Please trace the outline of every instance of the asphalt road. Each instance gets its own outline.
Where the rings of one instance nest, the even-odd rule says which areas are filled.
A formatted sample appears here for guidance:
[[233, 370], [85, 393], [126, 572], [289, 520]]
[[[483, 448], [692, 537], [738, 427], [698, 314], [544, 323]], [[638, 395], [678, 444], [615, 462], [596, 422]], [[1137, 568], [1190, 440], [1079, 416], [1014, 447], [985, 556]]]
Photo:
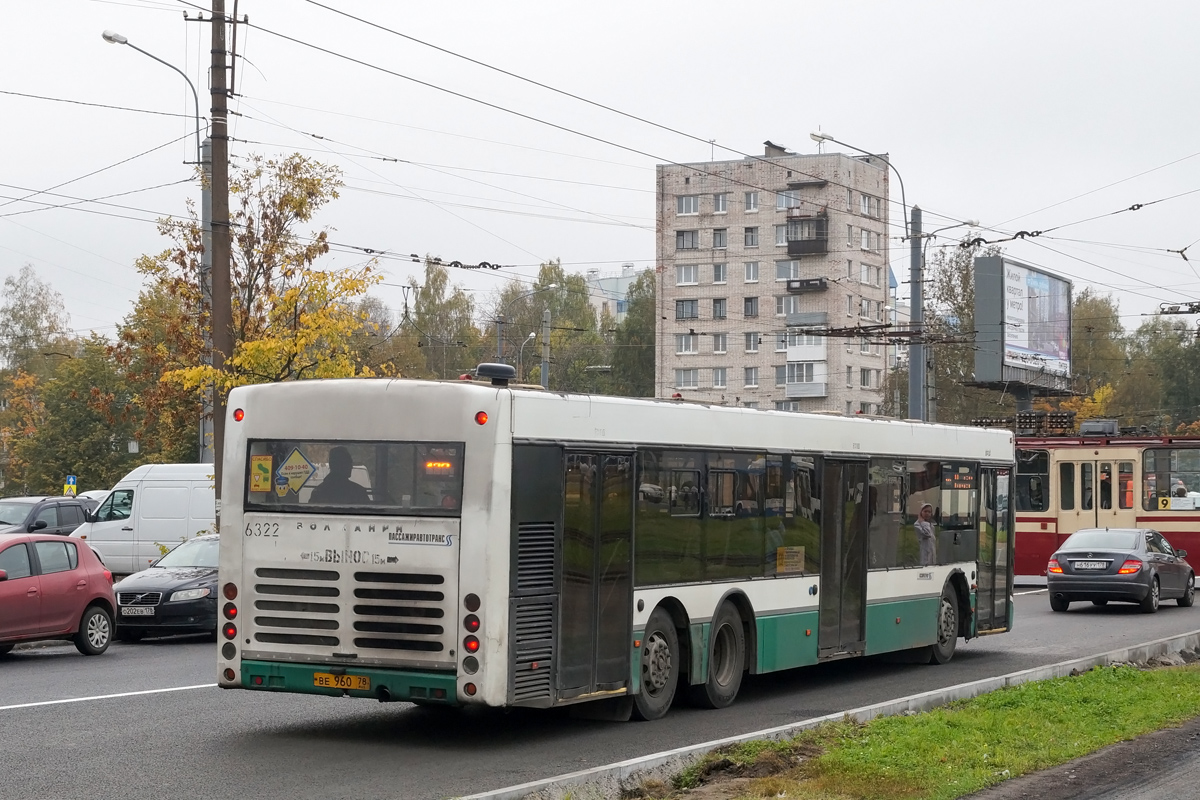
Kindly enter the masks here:
[[[18, 651], [0, 661], [0, 798], [221, 798], [403, 798], [409, 800], [451, 797], [515, 784], [921, 692], [1200, 629], [1200, 608], [1182, 609], [1169, 602], [1154, 616], [1140, 614], [1131, 606], [1073, 606], [1069, 614], [1052, 614], [1044, 591], [1018, 596], [1016, 631], [961, 643], [953, 661], [945, 666], [903, 665], [865, 659], [748, 678], [733, 708], [709, 712], [678, 705], [664, 720], [648, 723], [612, 723], [574, 720], [562, 711], [455, 711], [358, 700], [217, 690], [213, 644], [193, 639], [115, 645], [102, 657], [84, 658], [68, 645]], [[131, 693], [195, 686], [171, 692]]]

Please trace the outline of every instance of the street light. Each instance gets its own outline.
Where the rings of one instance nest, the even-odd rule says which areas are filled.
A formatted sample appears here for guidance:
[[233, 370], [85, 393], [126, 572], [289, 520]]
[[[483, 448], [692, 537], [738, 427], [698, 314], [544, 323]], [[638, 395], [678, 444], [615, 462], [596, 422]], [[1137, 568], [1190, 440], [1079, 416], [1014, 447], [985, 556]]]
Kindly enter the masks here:
[[192, 92], [194, 101], [196, 127], [195, 131], [197, 158], [197, 164], [201, 163], [200, 124], [200, 119], [198, 96], [195, 86], [185, 73], [173, 65], [134, 45], [123, 35], [111, 30], [105, 30], [102, 34], [102, 38], [108, 43], [128, 46], [134, 50], [174, 70], [184, 78]]
[[498, 314], [496, 322], [497, 330], [497, 359], [498, 363], [504, 363], [503, 348], [503, 326], [508, 309], [518, 301], [525, 298], [541, 292], [558, 288], [557, 283], [552, 283], [547, 285], [519, 295], [507, 303], [503, 309], [502, 313]]
[[522, 371], [523, 347], [536, 338], [536, 332], [530, 332], [519, 348], [517, 370], [518, 383], [521, 381]]
[[887, 157], [867, 151], [841, 141], [823, 132], [810, 133], [810, 138], [819, 143], [832, 142], [872, 157], [881, 159], [896, 175], [901, 187], [906, 239], [910, 241], [910, 329], [913, 335], [909, 345], [909, 379], [908, 396], [910, 417], [923, 421], [927, 418], [925, 394], [925, 359], [924, 346], [920, 339], [920, 333], [923, 323], [921, 213], [919, 207], [914, 207], [909, 215], [902, 176]]
[[[212, 227], [212, 162], [206, 155], [210, 148], [210, 140], [206, 137], [202, 147], [200, 139], [201, 120], [197, 91], [189, 77], [177, 67], [130, 43], [126, 36], [111, 30], [104, 30], [102, 37], [107, 43], [127, 46], [159, 63], [168, 67], [183, 77], [193, 94], [195, 114], [196, 160], [202, 171], [202, 228], [201, 285], [203, 296], [202, 305], [207, 302], [211, 308], [212, 292], [212, 260], [213, 256]], [[199, 424], [198, 438], [199, 462], [211, 463], [215, 454], [209, 443], [214, 438], [212, 388], [210, 387], [206, 394]], [[210, 316], [210, 328], [206, 333], [206, 359], [212, 364], [212, 337]]]

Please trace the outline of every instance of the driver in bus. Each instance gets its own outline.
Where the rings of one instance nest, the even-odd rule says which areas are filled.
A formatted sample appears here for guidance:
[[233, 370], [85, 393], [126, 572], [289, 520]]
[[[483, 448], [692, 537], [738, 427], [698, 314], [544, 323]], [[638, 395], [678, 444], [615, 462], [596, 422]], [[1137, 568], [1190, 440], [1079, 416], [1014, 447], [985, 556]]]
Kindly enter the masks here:
[[353, 469], [353, 458], [345, 446], [335, 446], [329, 450], [329, 474], [312, 492], [309, 504], [368, 505], [370, 500], [366, 488], [350, 480]]

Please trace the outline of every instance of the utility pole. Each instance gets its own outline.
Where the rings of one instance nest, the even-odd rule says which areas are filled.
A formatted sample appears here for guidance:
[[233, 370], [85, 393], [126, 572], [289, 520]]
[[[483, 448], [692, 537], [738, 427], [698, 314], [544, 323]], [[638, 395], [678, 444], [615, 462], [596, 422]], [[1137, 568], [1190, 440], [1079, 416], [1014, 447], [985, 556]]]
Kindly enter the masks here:
[[926, 366], [925, 350], [923, 342], [923, 282], [921, 229], [922, 213], [919, 207], [914, 205], [911, 210], [911, 220], [909, 232], [910, 252], [910, 328], [912, 333], [909, 346], [909, 381], [908, 394], [909, 418], [923, 421], [927, 419], [927, 413], [925, 396]]
[[[211, 325], [213, 309], [212, 278], [212, 170], [211, 139], [206, 136], [201, 147], [202, 191], [202, 242], [203, 252], [201, 262], [201, 312], [208, 314], [208, 322], [203, 331], [204, 340], [203, 359], [208, 365], [212, 365], [212, 329]], [[199, 429], [199, 463], [213, 463], [215, 442], [213, 428], [214, 421], [213, 388], [211, 384], [205, 393], [202, 405]]]
[[540, 370], [541, 374], [541, 384], [544, 390], [549, 388], [549, 365], [550, 343], [550, 329], [551, 313], [548, 308], [543, 311], [542, 326], [542, 357]]
[[[214, 369], [222, 370], [226, 359], [232, 356], [233, 345], [231, 300], [228, 149], [226, 20], [224, 0], [212, 0], [210, 89], [211, 93], [212, 213], [212, 306], [211, 315], [213, 351], [212, 357]], [[218, 526], [221, 507], [221, 495], [226, 406], [224, 393], [218, 388], [214, 392], [213, 413], [215, 490], [217, 502]]]

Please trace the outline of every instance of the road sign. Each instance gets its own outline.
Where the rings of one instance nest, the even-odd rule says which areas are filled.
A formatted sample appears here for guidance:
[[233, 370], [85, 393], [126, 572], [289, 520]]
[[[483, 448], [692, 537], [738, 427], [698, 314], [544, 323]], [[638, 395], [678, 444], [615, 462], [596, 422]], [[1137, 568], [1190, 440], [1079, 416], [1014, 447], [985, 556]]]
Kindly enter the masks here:
[[72, 497], [76, 496], [77, 482], [77, 477], [73, 475], [66, 476], [66, 481], [63, 488], [63, 495]]

